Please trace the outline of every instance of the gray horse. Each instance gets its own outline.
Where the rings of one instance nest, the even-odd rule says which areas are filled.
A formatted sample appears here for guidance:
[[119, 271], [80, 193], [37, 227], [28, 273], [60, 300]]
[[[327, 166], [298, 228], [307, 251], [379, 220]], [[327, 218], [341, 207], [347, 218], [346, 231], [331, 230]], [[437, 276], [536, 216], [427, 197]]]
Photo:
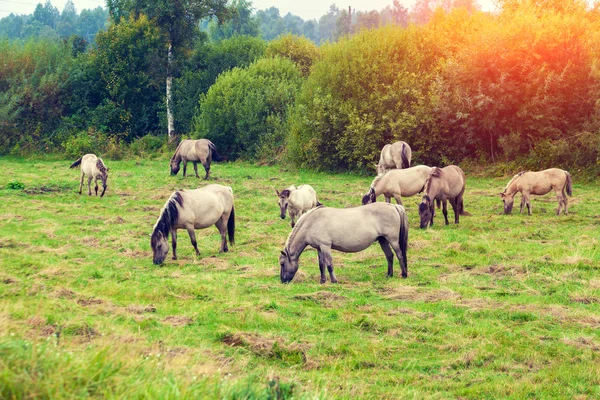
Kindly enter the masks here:
[[151, 245], [153, 252], [153, 264], [162, 264], [169, 250], [168, 241], [169, 233], [172, 237], [173, 260], [176, 260], [177, 230], [182, 228], [187, 230], [197, 255], [200, 255], [196, 240], [195, 229], [200, 229], [215, 225], [221, 234], [221, 243], [220, 252], [228, 252], [226, 237], [227, 232], [230, 244], [234, 244], [235, 224], [235, 218], [233, 192], [231, 187], [213, 184], [199, 189], [174, 192], [167, 201], [154, 227], [151, 237]]
[[404, 169], [399, 169], [391, 170], [381, 175], [379, 175], [373, 180], [369, 190], [363, 197], [362, 202], [363, 205], [376, 202], [376, 198], [383, 193], [386, 202], [390, 202], [393, 197], [398, 204], [402, 205], [402, 201], [401, 197], [410, 197], [422, 192], [424, 188], [425, 183], [432, 168], [424, 165], [420, 165]]
[[437, 167], [432, 168], [428, 180], [425, 185], [424, 194], [422, 201], [419, 206], [420, 222], [420, 228], [425, 228], [429, 225], [433, 225], [435, 213], [434, 208], [434, 200], [441, 201], [446, 225], [450, 224], [447, 217], [447, 201], [449, 201], [453, 209], [455, 217], [455, 223], [459, 224], [459, 215], [470, 215], [464, 211], [463, 195], [466, 185], [466, 177], [463, 171], [457, 166], [451, 165], [440, 169]]
[[379, 163], [377, 165], [377, 175], [382, 174], [391, 169], [400, 169], [409, 168], [411, 163], [411, 147], [405, 142], [399, 141], [392, 144], [388, 144], [383, 147], [381, 151]]
[[331, 253], [332, 249], [344, 252], [359, 252], [366, 249], [374, 242], [378, 241], [386, 257], [388, 264], [388, 278], [393, 276], [393, 249], [400, 263], [403, 278], [407, 278], [407, 258], [408, 232], [409, 226], [404, 207], [387, 203], [373, 203], [368, 205], [345, 209], [322, 207], [314, 208], [302, 216], [290, 234], [279, 258], [280, 268], [280, 278], [282, 283], [288, 283], [293, 279], [299, 267], [299, 257], [307, 246], [317, 249], [321, 276], [320, 283], [326, 283], [325, 267], [327, 268], [332, 284], [337, 282], [334, 272]]
[[170, 161], [171, 174], [176, 175], [179, 171], [181, 162], [183, 162], [183, 176], [185, 177], [186, 173], [187, 163], [190, 160], [193, 164], [195, 173], [197, 178], [199, 178], [197, 164], [199, 161], [203, 166], [206, 173], [204, 180], [209, 179], [210, 171], [210, 165], [212, 161], [222, 161], [223, 159], [217, 152], [216, 147], [210, 140], [206, 139], [192, 140], [186, 139], [181, 141]]

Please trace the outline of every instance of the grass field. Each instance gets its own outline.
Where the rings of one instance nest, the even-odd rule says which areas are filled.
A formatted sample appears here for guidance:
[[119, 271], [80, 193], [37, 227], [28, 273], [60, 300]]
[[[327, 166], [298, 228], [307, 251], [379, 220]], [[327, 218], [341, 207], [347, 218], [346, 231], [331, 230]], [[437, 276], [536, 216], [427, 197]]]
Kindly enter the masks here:
[[289, 220], [281, 221], [274, 189], [309, 182], [327, 206], [344, 207], [358, 205], [371, 180], [367, 177], [284, 171], [277, 168], [238, 163], [213, 164], [213, 182], [233, 186], [236, 203], [236, 243], [228, 254], [218, 254], [219, 238], [216, 228], [197, 231], [201, 256], [196, 258], [186, 232], [180, 232], [177, 262], [168, 257], [164, 266], [153, 266], [149, 235], [167, 197], [174, 190], [206, 185], [201, 179], [169, 176], [168, 159], [109, 162], [109, 187], [104, 198], [77, 195], [79, 171], [67, 169], [72, 160], [3, 158], [0, 166], [0, 398], [68, 398], [79, 397], [148, 398], [582, 398], [600, 398], [600, 186], [580, 183], [575, 172], [569, 216], [555, 216], [556, 200], [549, 195], [532, 200], [534, 215], [501, 215], [502, 205], [497, 195], [509, 180], [468, 177], [465, 207], [473, 216], [462, 218], [460, 225], [443, 226], [440, 212], [432, 229], [418, 230], [417, 196], [406, 200], [410, 224], [407, 280], [399, 278], [399, 267], [395, 259], [396, 278], [386, 279], [386, 261], [377, 244], [358, 254], [333, 253], [339, 284], [320, 285], [316, 251], [306, 251], [300, 259], [300, 270], [290, 286], [279, 283], [278, 255], [290, 231]]

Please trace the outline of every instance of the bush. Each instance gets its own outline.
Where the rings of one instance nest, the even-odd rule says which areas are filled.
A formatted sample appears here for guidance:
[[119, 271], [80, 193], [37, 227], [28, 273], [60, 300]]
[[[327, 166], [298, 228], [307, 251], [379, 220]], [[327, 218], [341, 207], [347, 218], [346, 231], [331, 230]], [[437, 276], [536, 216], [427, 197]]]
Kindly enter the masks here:
[[25, 186], [22, 182], [15, 180], [11, 180], [7, 185], [7, 189], [12, 190], [22, 190], [26, 187]]
[[265, 52], [265, 56], [270, 57], [278, 56], [292, 60], [297, 66], [303, 76], [308, 76], [311, 67], [318, 57], [319, 53], [317, 46], [310, 40], [304, 37], [300, 37], [292, 34], [286, 34], [270, 42], [267, 47]]
[[287, 130], [287, 121], [288, 108], [294, 101], [301, 82], [300, 74], [293, 61], [276, 57], [260, 59], [245, 69], [236, 68], [221, 75], [205, 95], [201, 96], [198, 113], [194, 120], [194, 136], [205, 137], [213, 141], [219, 150], [231, 159], [242, 157], [249, 159], [274, 159], [283, 146]]
[[92, 153], [98, 155], [102, 154], [109, 159], [116, 160], [122, 159], [127, 150], [123, 146], [115, 137], [110, 137], [105, 134], [98, 132], [93, 128], [90, 128], [87, 132], [83, 131], [69, 138], [63, 145], [65, 151], [65, 155], [70, 158], [78, 158], [85, 154]]
[[147, 156], [153, 154], [159, 153], [167, 140], [166, 141], [166, 137], [162, 137], [153, 135], [147, 135], [140, 138], [135, 139], [131, 144], [129, 148], [134, 155], [141, 156]]

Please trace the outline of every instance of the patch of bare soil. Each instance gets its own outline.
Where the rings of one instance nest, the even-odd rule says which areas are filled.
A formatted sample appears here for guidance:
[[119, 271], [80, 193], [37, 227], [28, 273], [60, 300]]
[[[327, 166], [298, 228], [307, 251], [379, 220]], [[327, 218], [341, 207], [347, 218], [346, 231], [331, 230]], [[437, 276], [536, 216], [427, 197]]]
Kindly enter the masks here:
[[26, 188], [22, 190], [28, 194], [43, 194], [59, 192], [69, 191], [70, 187], [62, 185], [50, 184], [46, 185], [44, 185], [37, 187]]
[[600, 351], [600, 344], [599, 344], [595, 342], [590, 338], [583, 337], [579, 337], [574, 339], [566, 338], [562, 339], [562, 341], [566, 344], [580, 348], [588, 348], [594, 351]]
[[217, 270], [227, 270], [231, 268], [231, 267], [226, 259], [222, 258], [218, 258], [217, 256], [212, 256], [204, 258], [203, 257], [200, 261], [201, 266], [202, 265], [214, 267]]
[[392, 300], [411, 301], [431, 302], [435, 302], [456, 299], [458, 299], [462, 296], [448, 289], [432, 289], [418, 288], [406, 286], [404, 287], [390, 288], [386, 288], [383, 292], [384, 297]]
[[102, 304], [104, 303], [104, 300], [97, 298], [92, 297], [88, 298], [80, 298], [77, 300], [77, 304], [84, 306], [86, 306]]
[[427, 313], [421, 312], [408, 308], [396, 308], [387, 312], [386, 315], [390, 316], [405, 315], [412, 315], [422, 319], [425, 319], [433, 317], [433, 313]]
[[193, 323], [193, 319], [189, 317], [185, 316], [167, 316], [161, 321], [164, 323], [175, 327], [180, 326], [191, 325], [189, 324]]
[[76, 293], [69, 289], [65, 288], [60, 288], [52, 294], [54, 296], [52, 297], [60, 298], [64, 298], [71, 299], [75, 297]]
[[338, 303], [347, 300], [344, 296], [339, 295], [335, 293], [324, 291], [320, 291], [315, 293], [305, 294], [301, 294], [293, 296], [293, 299], [298, 300], [307, 301], [311, 301], [318, 304], [322, 305], [326, 307], [331, 307], [338, 304]]
[[126, 311], [130, 313], [137, 314], [152, 313], [156, 312], [156, 308], [154, 306], [150, 305], [145, 306], [141, 305], [132, 304], [126, 307]]
[[584, 304], [595, 304], [600, 303], [600, 299], [598, 297], [587, 295], [582, 295], [574, 294], [576, 295], [571, 295], [569, 296], [571, 300], [571, 301]]
[[17, 247], [17, 243], [11, 239], [1, 238], [0, 239], [0, 248], [15, 248]]
[[308, 344], [298, 343], [294, 343], [287, 345], [280, 339], [263, 337], [257, 334], [240, 332], [238, 333], [229, 333], [225, 334], [222, 340], [226, 345], [234, 347], [242, 347], [246, 348], [257, 355], [264, 357], [275, 358], [283, 358], [286, 356], [299, 356], [304, 364], [307, 362], [306, 352], [311, 348]]

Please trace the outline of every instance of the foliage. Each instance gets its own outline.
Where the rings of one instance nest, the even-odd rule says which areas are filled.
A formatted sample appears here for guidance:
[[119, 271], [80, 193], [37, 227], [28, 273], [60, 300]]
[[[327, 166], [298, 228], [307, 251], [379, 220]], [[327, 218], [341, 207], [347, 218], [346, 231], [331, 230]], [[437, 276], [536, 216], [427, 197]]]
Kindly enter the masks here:
[[25, 186], [21, 181], [15, 180], [11, 180], [6, 186], [6, 188], [10, 190], [22, 190], [26, 187]]
[[307, 76], [313, 63], [317, 60], [319, 52], [315, 44], [306, 38], [296, 36], [291, 34], [280, 36], [280, 37], [270, 42], [269, 43], [265, 51], [265, 56], [269, 57], [278, 56], [288, 58], [295, 63], [303, 76]]
[[246, 0], [233, 0], [231, 4], [230, 19], [221, 24], [217, 19], [212, 19], [208, 25], [208, 34], [210, 39], [215, 42], [236, 36], [259, 36], [259, 27], [258, 20], [252, 14], [252, 3]]
[[273, 160], [282, 146], [286, 131], [285, 123], [289, 105], [293, 103], [301, 81], [300, 74], [293, 62], [287, 59], [276, 57], [259, 59], [246, 69], [236, 68], [221, 75], [207, 93], [200, 98], [198, 114], [194, 121], [194, 136], [211, 139], [220, 151], [232, 158], [242, 157], [250, 159], [259, 158]]
[[190, 133], [193, 118], [195, 114], [200, 95], [207, 92], [220, 74], [235, 67], [246, 67], [259, 58], [263, 56], [267, 44], [259, 38], [248, 36], [236, 36], [214, 43], [199, 42], [194, 49], [184, 71], [180, 77], [174, 80], [174, 93], [175, 104], [174, 111], [177, 116], [176, 127], [176, 132]]

